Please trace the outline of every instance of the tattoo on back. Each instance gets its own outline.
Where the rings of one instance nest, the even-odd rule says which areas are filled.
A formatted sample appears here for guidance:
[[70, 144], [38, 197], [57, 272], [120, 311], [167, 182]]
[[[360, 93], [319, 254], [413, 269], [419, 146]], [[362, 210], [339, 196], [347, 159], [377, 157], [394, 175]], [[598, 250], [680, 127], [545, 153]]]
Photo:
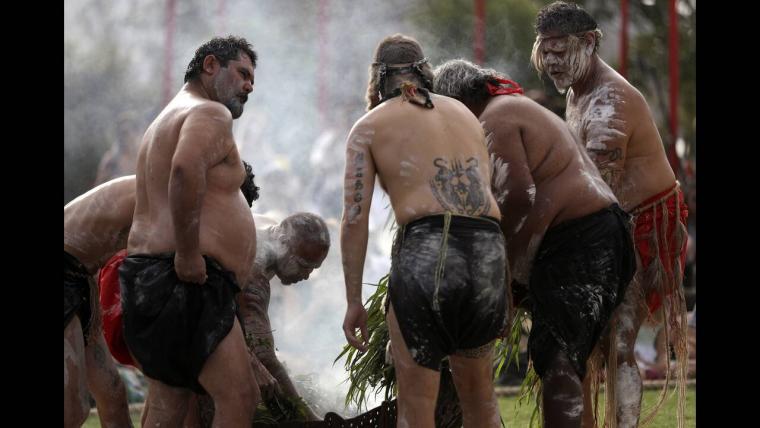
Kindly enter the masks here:
[[604, 162], [612, 162], [617, 160], [622, 159], [622, 150], [619, 148], [615, 148], [611, 150], [601, 149], [587, 149], [589, 152], [594, 154], [596, 158], [605, 156], [609, 156]]
[[441, 158], [435, 158], [433, 163], [439, 170], [430, 183], [432, 192], [440, 204], [448, 210], [458, 213], [465, 213], [469, 215], [479, 215], [487, 213], [490, 207], [490, 202], [484, 191], [484, 186], [479, 175], [477, 158], [468, 158], [464, 166], [460, 160], [447, 161]]

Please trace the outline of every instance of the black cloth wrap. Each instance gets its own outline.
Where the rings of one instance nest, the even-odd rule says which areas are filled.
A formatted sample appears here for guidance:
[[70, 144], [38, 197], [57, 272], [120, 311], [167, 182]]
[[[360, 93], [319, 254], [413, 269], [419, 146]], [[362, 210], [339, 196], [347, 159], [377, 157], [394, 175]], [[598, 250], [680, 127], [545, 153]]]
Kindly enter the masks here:
[[87, 345], [92, 316], [90, 294], [89, 273], [82, 263], [75, 257], [64, 250], [64, 330], [76, 314], [80, 318], [85, 345]]

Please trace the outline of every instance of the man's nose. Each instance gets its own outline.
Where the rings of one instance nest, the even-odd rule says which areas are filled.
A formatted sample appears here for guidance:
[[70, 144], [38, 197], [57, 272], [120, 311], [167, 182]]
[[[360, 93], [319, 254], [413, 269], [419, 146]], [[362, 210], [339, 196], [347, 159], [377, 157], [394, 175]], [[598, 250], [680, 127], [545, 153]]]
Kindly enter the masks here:
[[253, 85], [251, 82], [247, 81], [246, 81], [243, 88], [246, 93], [251, 93], [253, 90]]

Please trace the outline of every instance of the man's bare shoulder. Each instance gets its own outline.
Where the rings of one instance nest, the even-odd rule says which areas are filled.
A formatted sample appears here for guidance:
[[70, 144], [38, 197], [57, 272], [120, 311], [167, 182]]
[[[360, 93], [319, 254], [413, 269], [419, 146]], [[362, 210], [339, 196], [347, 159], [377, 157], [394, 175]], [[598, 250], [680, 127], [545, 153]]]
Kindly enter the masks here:
[[530, 127], [536, 124], [540, 126], [548, 121], [555, 120], [563, 120], [550, 111], [528, 97], [520, 95], [503, 95], [497, 97], [492, 101], [488, 105], [481, 115], [480, 120], [487, 123], [498, 123], [504, 125], [513, 125], [523, 127]]
[[200, 120], [206, 120], [218, 122], [221, 124], [232, 124], [233, 119], [232, 114], [228, 108], [221, 103], [215, 101], [203, 99], [196, 99], [195, 101], [187, 106], [187, 110], [188, 118], [192, 117], [193, 119]]
[[85, 204], [97, 197], [118, 198], [124, 196], [128, 196], [135, 193], [136, 179], [136, 175], [130, 175], [128, 176], [119, 177], [101, 184], [74, 199], [67, 204], [64, 209], [81, 204]]
[[355, 122], [349, 133], [349, 136], [357, 136], [357, 134], [363, 133], [374, 130], [378, 121], [382, 121], [383, 117], [389, 113], [383, 109], [387, 107], [382, 104], [367, 112]]
[[647, 103], [642, 93], [626, 79], [615, 71], [611, 70], [603, 77], [601, 84], [592, 93], [596, 95], [595, 99], [598, 101], [608, 100], [609, 101], [618, 101], [614, 107], [628, 111], [635, 110], [639, 110], [643, 108], [647, 108]]

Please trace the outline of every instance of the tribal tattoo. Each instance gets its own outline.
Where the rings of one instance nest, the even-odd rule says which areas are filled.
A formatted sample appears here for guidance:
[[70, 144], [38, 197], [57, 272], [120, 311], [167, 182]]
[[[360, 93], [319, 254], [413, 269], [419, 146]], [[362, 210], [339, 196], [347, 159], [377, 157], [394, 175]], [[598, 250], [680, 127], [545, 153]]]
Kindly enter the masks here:
[[446, 209], [456, 213], [463, 213], [474, 216], [487, 213], [490, 208], [490, 201], [484, 191], [485, 185], [481, 181], [478, 169], [478, 161], [474, 157], [467, 159], [465, 167], [460, 160], [447, 161], [441, 158], [436, 158], [432, 163], [438, 168], [438, 172], [430, 182], [431, 189], [438, 202]]
[[349, 222], [353, 223], [358, 218], [361, 213], [361, 208], [360, 204], [363, 199], [363, 193], [364, 185], [362, 180], [364, 176], [365, 161], [363, 152], [358, 152], [354, 158], [355, 170], [353, 188], [353, 194], [352, 201], [355, 203], [348, 208], [348, 216]]

